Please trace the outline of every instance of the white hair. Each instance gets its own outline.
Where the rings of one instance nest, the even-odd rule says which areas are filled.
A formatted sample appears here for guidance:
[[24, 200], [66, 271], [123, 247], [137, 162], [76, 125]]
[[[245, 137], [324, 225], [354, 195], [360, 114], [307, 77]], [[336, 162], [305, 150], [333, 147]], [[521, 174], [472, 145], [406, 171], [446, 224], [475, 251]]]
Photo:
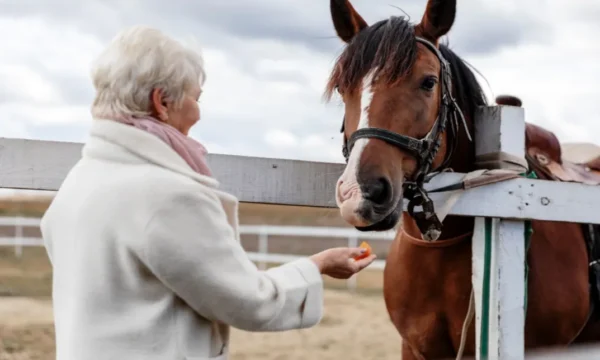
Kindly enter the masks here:
[[113, 119], [125, 116], [141, 116], [151, 114], [151, 91], [156, 88], [161, 89], [166, 99], [180, 107], [186, 92], [193, 86], [202, 87], [206, 78], [203, 58], [198, 48], [184, 45], [156, 29], [142, 26], [136, 26], [120, 32], [94, 62], [91, 75], [96, 94], [91, 110], [93, 117]]

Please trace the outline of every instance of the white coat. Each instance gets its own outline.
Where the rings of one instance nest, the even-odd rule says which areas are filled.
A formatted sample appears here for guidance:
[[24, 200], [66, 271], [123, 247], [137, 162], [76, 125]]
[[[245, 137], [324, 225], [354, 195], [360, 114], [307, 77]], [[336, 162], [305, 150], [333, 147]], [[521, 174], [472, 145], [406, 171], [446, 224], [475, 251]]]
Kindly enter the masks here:
[[260, 272], [247, 256], [239, 241], [238, 226], [238, 202], [235, 197], [219, 190], [215, 179], [195, 173], [177, 153], [155, 136], [138, 129], [108, 120], [96, 119], [93, 123], [90, 136], [82, 151], [82, 157], [67, 176], [42, 220], [41, 230], [53, 269], [53, 300], [55, 323], [57, 360], [106, 360], [227, 359], [229, 347], [229, 326], [250, 331], [277, 331], [311, 327], [320, 321], [323, 309], [323, 285], [321, 275], [312, 260], [304, 259]]

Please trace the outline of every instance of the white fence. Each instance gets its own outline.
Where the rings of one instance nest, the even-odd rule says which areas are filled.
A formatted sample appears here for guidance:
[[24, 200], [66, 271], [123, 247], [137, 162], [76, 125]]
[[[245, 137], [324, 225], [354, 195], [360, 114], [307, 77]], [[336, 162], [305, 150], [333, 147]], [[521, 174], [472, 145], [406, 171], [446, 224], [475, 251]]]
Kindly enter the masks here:
[[[476, 217], [476, 224], [472, 243], [473, 263], [472, 282], [475, 294], [476, 359], [503, 359], [520, 360], [525, 358], [524, 333], [525, 319], [523, 309], [525, 296], [523, 282], [525, 251], [523, 239], [525, 220], [544, 220], [583, 223], [600, 224], [600, 186], [594, 186], [521, 178], [465, 190], [449, 210], [449, 215]], [[215, 176], [220, 180], [222, 189], [235, 195], [242, 202], [323, 207], [335, 207], [335, 185], [344, 168], [344, 164], [337, 164], [239, 156], [211, 155], [210, 160]], [[0, 188], [36, 190], [57, 190], [68, 172], [80, 158], [82, 144], [61, 142], [0, 138]], [[482, 107], [475, 117], [475, 148], [477, 156], [485, 156], [506, 154], [522, 159], [525, 151], [525, 109], [508, 106]], [[445, 173], [433, 179], [425, 189], [431, 189], [453, 184], [462, 179], [465, 174]], [[443, 204], [448, 194], [440, 193], [431, 196], [438, 210]], [[580, 359], [600, 359], [600, 350], [583, 355]], [[571, 355], [546, 355], [544, 359], [566, 359]]]
[[[269, 253], [269, 236], [282, 236], [291, 237], [290, 241], [295, 237], [320, 237], [325, 241], [342, 238], [346, 238], [349, 247], [358, 246], [359, 239], [370, 240], [368, 239], [389, 241], [393, 240], [395, 234], [391, 232], [370, 233], [360, 232], [351, 228], [292, 226], [246, 225], [240, 225], [240, 235], [256, 235], [258, 239], [258, 252], [248, 252], [249, 258], [256, 263], [260, 269], [266, 269], [268, 263], [280, 264], [295, 260], [304, 256], [289, 253], [287, 254]], [[43, 239], [36, 237], [23, 237], [23, 230], [27, 227], [34, 227], [39, 229], [41, 219], [26, 217], [0, 217], [0, 226], [14, 227], [14, 236], [0, 237], [0, 246], [14, 246], [16, 257], [21, 257], [23, 247], [30, 246], [43, 246]], [[367, 269], [382, 270], [385, 265], [385, 260], [375, 260]], [[349, 290], [355, 291], [357, 287], [357, 280], [355, 275], [346, 281]]]

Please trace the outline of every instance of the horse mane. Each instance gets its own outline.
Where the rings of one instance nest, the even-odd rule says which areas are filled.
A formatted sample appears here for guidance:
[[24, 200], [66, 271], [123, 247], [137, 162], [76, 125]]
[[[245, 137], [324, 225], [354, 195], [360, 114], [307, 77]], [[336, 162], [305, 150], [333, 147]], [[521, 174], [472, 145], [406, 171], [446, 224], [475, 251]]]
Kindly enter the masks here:
[[366, 75], [371, 73], [373, 82], [391, 85], [410, 72], [415, 61], [417, 52], [414, 28], [404, 17], [391, 17], [386, 20], [382, 20], [362, 30], [352, 39], [336, 61], [326, 88], [325, 96], [329, 99], [336, 89], [341, 92], [352, 92], [356, 90]]
[[463, 111], [466, 116], [472, 119], [473, 114], [477, 108], [488, 105], [488, 101], [483, 89], [474, 74], [469, 65], [446, 45], [440, 44], [439, 49], [443, 56], [449, 63], [452, 73], [453, 86], [455, 91], [454, 96], [459, 106]]
[[[365, 76], [372, 75], [372, 86], [376, 83], [391, 86], [410, 73], [416, 60], [417, 48], [414, 25], [402, 16], [393, 16], [388, 19], [380, 21], [362, 30], [352, 39], [337, 59], [326, 87], [325, 96], [330, 99], [334, 91], [351, 93], [357, 90]], [[453, 85], [456, 93], [454, 95], [459, 105], [467, 117], [471, 118], [478, 107], [487, 105], [487, 99], [480, 84], [467, 64], [446, 45], [440, 44], [440, 51], [449, 63], [453, 74]]]

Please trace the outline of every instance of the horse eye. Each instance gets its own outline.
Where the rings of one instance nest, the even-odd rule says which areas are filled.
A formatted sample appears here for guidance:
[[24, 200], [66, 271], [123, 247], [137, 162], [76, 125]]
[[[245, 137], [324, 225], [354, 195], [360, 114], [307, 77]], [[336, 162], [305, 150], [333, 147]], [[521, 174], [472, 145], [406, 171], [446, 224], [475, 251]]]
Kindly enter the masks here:
[[428, 77], [424, 79], [421, 85], [421, 88], [424, 90], [428, 91], [432, 91], [437, 82], [437, 79], [433, 77]]

